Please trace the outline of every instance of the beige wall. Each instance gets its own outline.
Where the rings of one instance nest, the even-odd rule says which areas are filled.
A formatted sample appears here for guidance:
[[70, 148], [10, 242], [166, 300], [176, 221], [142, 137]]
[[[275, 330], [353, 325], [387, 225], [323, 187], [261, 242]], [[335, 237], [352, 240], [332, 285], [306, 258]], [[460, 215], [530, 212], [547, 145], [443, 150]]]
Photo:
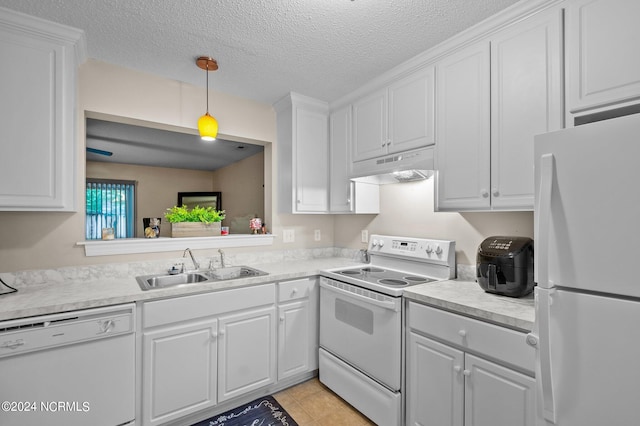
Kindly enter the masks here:
[[[181, 256], [177, 252], [91, 257], [85, 257], [83, 249], [75, 243], [84, 240], [85, 115], [107, 118], [121, 117], [151, 122], [154, 126], [195, 133], [196, 119], [202, 114], [205, 103], [205, 91], [201, 88], [91, 60], [80, 67], [77, 137], [78, 175], [77, 179], [78, 213], [0, 212], [0, 272], [102, 263], [113, 263]], [[482, 239], [493, 234], [520, 235], [532, 236], [533, 232], [532, 213], [433, 213], [433, 190], [431, 181], [383, 186], [381, 190], [381, 214], [360, 216], [340, 215], [303, 215], [275, 214], [272, 208], [276, 205], [277, 153], [275, 112], [271, 106], [212, 91], [210, 110], [220, 123], [220, 132], [225, 138], [264, 144], [265, 219], [271, 231], [277, 235], [285, 228], [295, 230], [295, 242], [286, 244], [277, 239], [272, 249], [335, 247], [365, 248], [360, 241], [360, 231], [367, 228], [370, 233], [383, 233], [453, 239], [457, 242], [458, 263], [475, 263], [475, 250]], [[322, 241], [314, 241], [313, 234], [317, 228], [321, 231]]]
[[264, 161], [265, 157], [263, 153], [259, 153], [213, 172], [214, 190], [222, 192], [222, 206], [226, 214], [224, 225], [230, 227], [230, 233], [246, 234], [250, 232], [249, 225], [250, 218], [257, 217], [264, 218]]
[[504, 235], [533, 237], [533, 212], [499, 212], [463, 213], [433, 212], [434, 189], [433, 178], [425, 181], [381, 186], [381, 214], [364, 216], [342, 215], [335, 221], [335, 246], [367, 248], [360, 242], [362, 229], [367, 229], [370, 235], [375, 233], [402, 236], [413, 236], [440, 239], [456, 240], [456, 262], [463, 264], [475, 264], [477, 247], [484, 238], [493, 235]]
[[[84, 240], [85, 115], [104, 118], [123, 117], [155, 123], [162, 123], [165, 128], [196, 133], [196, 120], [203, 112], [206, 101], [205, 89], [93, 60], [89, 60], [80, 67], [78, 92], [77, 137], [77, 179], [78, 209], [77, 213], [23, 212], [0, 212], [0, 272], [98, 263], [127, 262], [138, 260], [175, 257], [182, 254], [175, 252], [95, 257], [85, 258], [83, 248], [75, 243]], [[221, 135], [228, 139], [251, 142], [256, 141], [267, 144], [268, 160], [272, 159], [270, 144], [276, 140], [275, 113], [271, 106], [217, 92], [211, 91], [210, 111], [219, 121]], [[271, 181], [266, 181], [266, 190], [271, 194]]]

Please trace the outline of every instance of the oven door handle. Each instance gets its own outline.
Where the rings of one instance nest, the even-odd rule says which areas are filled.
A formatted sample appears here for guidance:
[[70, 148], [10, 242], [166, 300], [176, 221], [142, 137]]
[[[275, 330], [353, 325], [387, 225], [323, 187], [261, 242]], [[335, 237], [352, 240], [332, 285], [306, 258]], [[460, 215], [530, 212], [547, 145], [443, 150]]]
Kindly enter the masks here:
[[360, 294], [336, 287], [321, 280], [320, 285], [321, 287], [333, 292], [353, 298], [375, 306], [394, 311], [399, 313], [400, 309], [397, 303], [393, 300], [380, 300], [368, 297]]

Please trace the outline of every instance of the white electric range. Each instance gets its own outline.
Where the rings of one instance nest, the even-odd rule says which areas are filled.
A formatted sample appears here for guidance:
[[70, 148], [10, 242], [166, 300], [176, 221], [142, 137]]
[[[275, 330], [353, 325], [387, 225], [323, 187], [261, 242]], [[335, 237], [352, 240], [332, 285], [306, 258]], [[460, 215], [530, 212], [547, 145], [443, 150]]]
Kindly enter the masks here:
[[402, 421], [402, 383], [403, 361], [402, 342], [403, 305], [401, 297], [404, 289], [409, 286], [455, 278], [455, 241], [378, 235], [372, 235], [368, 249], [370, 263], [361, 266], [323, 271], [320, 283], [320, 381], [376, 423], [382, 425], [400, 425]]

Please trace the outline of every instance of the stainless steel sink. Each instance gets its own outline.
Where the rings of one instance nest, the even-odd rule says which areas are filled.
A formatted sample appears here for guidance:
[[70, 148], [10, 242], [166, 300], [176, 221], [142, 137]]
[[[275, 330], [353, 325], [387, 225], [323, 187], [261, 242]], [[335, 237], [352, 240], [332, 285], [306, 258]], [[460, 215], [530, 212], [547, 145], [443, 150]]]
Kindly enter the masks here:
[[200, 283], [215, 282], [244, 278], [254, 276], [268, 275], [268, 273], [257, 269], [246, 266], [221, 268], [211, 271], [203, 271], [175, 274], [176, 275], [164, 274], [158, 274], [135, 277], [142, 290], [147, 290], [158, 289], [183, 285], [188, 285]]
[[258, 276], [267, 275], [268, 273], [257, 269], [246, 266], [238, 266], [234, 267], [217, 268], [210, 272], [213, 279], [217, 281], [242, 278], [254, 276]]
[[163, 288], [186, 284], [190, 284], [209, 281], [209, 277], [201, 273], [180, 273], [182, 274], [168, 275], [152, 275], [136, 277], [137, 280], [142, 290], [146, 290]]

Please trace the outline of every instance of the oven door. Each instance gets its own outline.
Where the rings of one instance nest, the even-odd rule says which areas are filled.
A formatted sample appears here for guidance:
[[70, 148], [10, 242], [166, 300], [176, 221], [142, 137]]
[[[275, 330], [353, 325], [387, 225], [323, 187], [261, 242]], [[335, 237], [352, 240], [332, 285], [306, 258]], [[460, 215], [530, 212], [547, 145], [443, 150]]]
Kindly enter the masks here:
[[338, 281], [322, 277], [320, 283], [320, 346], [395, 392], [400, 389], [401, 373], [401, 298], [387, 296]]

